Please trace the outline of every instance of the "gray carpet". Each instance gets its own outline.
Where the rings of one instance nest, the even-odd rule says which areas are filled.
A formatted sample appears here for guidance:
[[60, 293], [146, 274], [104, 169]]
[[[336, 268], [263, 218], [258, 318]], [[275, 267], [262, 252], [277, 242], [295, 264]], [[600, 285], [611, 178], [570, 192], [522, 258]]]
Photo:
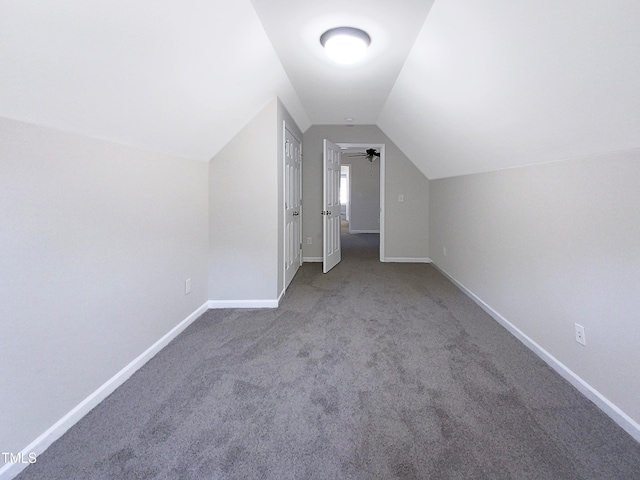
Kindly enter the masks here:
[[497, 324], [429, 264], [379, 264], [377, 235], [363, 234], [343, 238], [343, 262], [324, 276], [319, 264], [305, 264], [297, 274], [278, 310], [210, 310], [44, 453], [17, 478], [21, 479], [562, 479], [640, 479], [640, 445]]

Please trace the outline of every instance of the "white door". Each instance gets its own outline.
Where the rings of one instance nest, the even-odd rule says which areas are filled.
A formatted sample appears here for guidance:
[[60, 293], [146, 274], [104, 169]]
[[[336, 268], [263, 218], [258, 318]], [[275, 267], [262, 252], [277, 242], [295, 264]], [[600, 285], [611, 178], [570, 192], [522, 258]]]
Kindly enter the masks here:
[[323, 208], [322, 212], [323, 218], [323, 273], [326, 273], [341, 261], [341, 246], [340, 241], [341, 227], [340, 204], [340, 176], [341, 172], [340, 165], [341, 152], [340, 148], [324, 138], [323, 147]]
[[301, 216], [302, 183], [301, 170], [301, 143], [285, 126], [284, 153], [285, 158], [284, 175], [285, 226], [285, 289], [287, 288], [295, 275], [302, 262], [302, 254], [301, 231], [302, 227]]

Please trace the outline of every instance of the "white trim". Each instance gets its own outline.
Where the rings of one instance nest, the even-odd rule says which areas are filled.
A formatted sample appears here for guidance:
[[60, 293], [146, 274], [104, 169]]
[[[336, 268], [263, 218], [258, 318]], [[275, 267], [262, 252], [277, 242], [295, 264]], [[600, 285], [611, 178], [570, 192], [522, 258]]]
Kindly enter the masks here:
[[318, 262], [322, 262], [324, 258], [320, 257], [303, 257], [303, 262], [307, 262], [311, 263]]
[[286, 290], [284, 290], [279, 294], [276, 305], [274, 308], [278, 308], [283, 297], [285, 296]]
[[284, 294], [282, 291], [278, 299], [250, 300], [210, 300], [208, 303], [208, 308], [213, 309], [245, 308], [246, 309], [269, 308], [278, 308], [280, 300]]
[[380, 235], [379, 258], [382, 263], [385, 258], [385, 246], [386, 242], [385, 231], [385, 197], [386, 175], [386, 148], [383, 143], [380, 147], [380, 188]]
[[427, 257], [423, 258], [396, 257], [386, 257], [383, 262], [400, 263], [432, 263], [431, 259]]
[[[286, 120], [282, 121], [283, 126], [281, 142], [282, 154], [282, 184], [283, 204], [282, 206], [283, 210], [282, 217], [283, 231], [282, 235], [283, 251], [283, 259], [287, 259], [287, 246], [286, 223], [286, 149], [286, 135], [288, 130]], [[282, 287], [283, 291], [287, 289], [286, 278], [286, 265], [282, 265], [285, 261], [280, 263], [282, 266], [282, 279], [283, 283]], [[293, 136], [297, 139], [293, 133], [294, 132], [288, 132]]]
[[634, 420], [592, 386], [547, 351], [513, 324], [435, 263], [434, 266], [486, 312], [531, 350], [587, 398], [591, 401], [637, 441], [640, 442], [640, 424]]
[[380, 230], [349, 230], [349, 233], [352, 234], [365, 234], [374, 233], [379, 234], [380, 232]]
[[[174, 327], [151, 346], [87, 397], [59, 420], [22, 450], [22, 457], [27, 459], [30, 453], [41, 454], [53, 443], [128, 379], [208, 309], [208, 303], [205, 303]], [[18, 475], [29, 464], [17, 463], [7, 463], [0, 470], [0, 479], [10, 479]]]
[[[282, 169], [283, 203], [286, 198], [286, 152], [285, 148], [286, 142], [286, 133], [289, 132], [294, 139], [300, 144], [300, 164], [299, 177], [300, 187], [299, 232], [300, 239], [301, 243], [303, 231], [302, 229], [304, 212], [302, 203], [303, 195], [302, 150], [302, 142], [294, 132], [288, 126], [286, 120], [283, 120], [282, 149]], [[283, 260], [287, 254], [286, 217], [286, 210], [284, 202], [282, 206], [283, 210], [283, 234], [282, 238], [283, 242]], [[279, 297], [281, 299], [288, 286], [286, 282], [286, 268], [281, 261], [282, 268], [283, 290]], [[303, 249], [301, 244], [299, 253], [300, 261], [298, 268], [303, 264]]]

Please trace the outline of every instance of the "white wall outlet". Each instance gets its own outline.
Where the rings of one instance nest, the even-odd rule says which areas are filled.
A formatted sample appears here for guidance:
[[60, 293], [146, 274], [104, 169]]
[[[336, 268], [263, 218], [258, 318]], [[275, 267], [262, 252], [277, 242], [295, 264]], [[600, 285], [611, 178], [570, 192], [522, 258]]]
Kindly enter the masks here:
[[403, 194], [399, 194], [398, 197], [398, 202], [404, 202], [404, 196]]
[[185, 295], [189, 294], [191, 290], [191, 278], [187, 278], [185, 281]]
[[310, 245], [312, 244], [312, 237], [307, 237], [307, 244]]
[[586, 346], [586, 343], [585, 330], [583, 326], [576, 323], [575, 324], [575, 338], [576, 342], [577, 342], [585, 346]]

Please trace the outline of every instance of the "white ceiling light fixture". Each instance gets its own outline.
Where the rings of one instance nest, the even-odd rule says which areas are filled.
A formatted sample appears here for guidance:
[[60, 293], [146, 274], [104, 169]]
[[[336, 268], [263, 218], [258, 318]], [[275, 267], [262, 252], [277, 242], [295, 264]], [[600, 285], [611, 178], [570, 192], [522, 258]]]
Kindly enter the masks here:
[[371, 38], [365, 31], [351, 27], [339, 27], [328, 30], [320, 36], [320, 42], [325, 49], [328, 56], [337, 63], [342, 64], [349, 64], [356, 63], [364, 57], [367, 49], [371, 42]]

